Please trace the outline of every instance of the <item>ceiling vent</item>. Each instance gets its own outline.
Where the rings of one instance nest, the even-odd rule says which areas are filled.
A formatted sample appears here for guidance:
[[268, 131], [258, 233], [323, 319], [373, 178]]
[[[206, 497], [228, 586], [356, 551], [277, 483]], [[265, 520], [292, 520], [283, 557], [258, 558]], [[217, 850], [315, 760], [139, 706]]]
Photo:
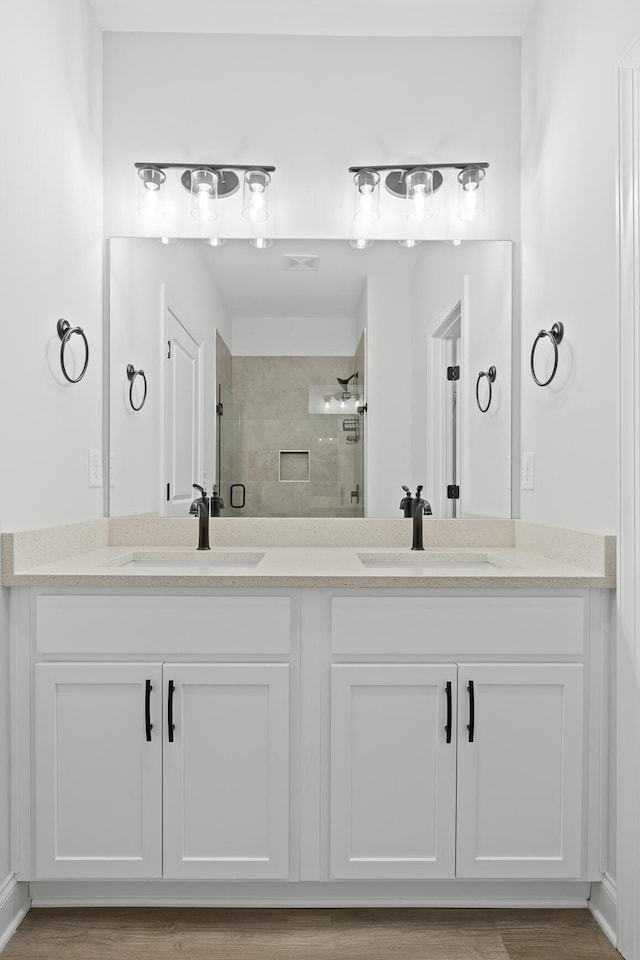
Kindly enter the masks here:
[[303, 272], [316, 271], [319, 269], [319, 255], [306, 255], [284, 254], [285, 269], [291, 271]]

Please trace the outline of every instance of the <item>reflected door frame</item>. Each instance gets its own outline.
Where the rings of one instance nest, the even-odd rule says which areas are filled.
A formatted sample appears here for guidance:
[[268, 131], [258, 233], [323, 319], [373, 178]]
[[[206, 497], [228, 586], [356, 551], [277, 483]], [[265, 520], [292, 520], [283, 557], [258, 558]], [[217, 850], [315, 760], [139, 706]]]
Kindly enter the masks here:
[[464, 394], [465, 336], [466, 315], [465, 306], [467, 295], [468, 280], [465, 275], [462, 291], [453, 292], [443, 307], [430, 322], [427, 331], [428, 344], [427, 349], [427, 480], [426, 493], [436, 518], [449, 518], [454, 515], [446, 494], [446, 487], [451, 482], [447, 470], [452, 457], [451, 440], [452, 415], [449, 405], [446, 371], [451, 362], [451, 332], [459, 322], [460, 329], [459, 344], [456, 353], [456, 362], [461, 368], [461, 378], [456, 384], [456, 402], [457, 408], [455, 450], [457, 482], [460, 488], [460, 497], [457, 502], [457, 517], [464, 517], [464, 465], [462, 459], [462, 452], [464, 448], [464, 419], [462, 415]]
[[172, 433], [168, 426], [170, 418], [172, 372], [168, 364], [176, 364], [176, 354], [169, 356], [168, 346], [170, 341], [176, 343], [171, 333], [171, 317], [184, 330], [185, 337], [192, 341], [194, 348], [194, 359], [196, 366], [193, 397], [196, 438], [194, 444], [192, 477], [191, 482], [203, 483], [204, 445], [204, 386], [203, 382], [204, 352], [204, 344], [190, 328], [187, 315], [181, 307], [167, 292], [166, 287], [163, 283], [161, 293], [162, 324], [163, 336], [161, 341], [162, 359], [162, 386], [164, 399], [163, 406], [165, 414], [161, 427], [162, 436], [160, 445], [162, 460], [160, 475], [162, 479], [162, 487], [160, 492], [161, 514], [165, 516], [188, 516], [188, 506], [195, 495], [192, 489], [180, 491], [179, 495], [174, 488], [174, 471], [171, 464], [172, 456]]

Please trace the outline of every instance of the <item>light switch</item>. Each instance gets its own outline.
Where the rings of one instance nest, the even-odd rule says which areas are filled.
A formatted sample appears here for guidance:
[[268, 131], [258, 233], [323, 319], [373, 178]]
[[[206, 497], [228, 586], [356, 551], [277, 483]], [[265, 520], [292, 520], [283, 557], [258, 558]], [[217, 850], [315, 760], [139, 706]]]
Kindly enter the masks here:
[[94, 449], [89, 449], [88, 453], [89, 465], [89, 487], [97, 488], [102, 486], [102, 460], [101, 451]]
[[533, 452], [523, 453], [522, 460], [522, 488], [525, 490], [531, 490], [535, 489], [535, 456]]

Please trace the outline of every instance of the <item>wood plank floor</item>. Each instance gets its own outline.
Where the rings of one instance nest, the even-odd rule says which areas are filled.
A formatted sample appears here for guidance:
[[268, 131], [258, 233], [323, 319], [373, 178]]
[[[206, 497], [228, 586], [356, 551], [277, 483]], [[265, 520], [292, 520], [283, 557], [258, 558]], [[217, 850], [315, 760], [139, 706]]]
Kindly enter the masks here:
[[335, 960], [617, 960], [621, 960], [587, 910], [359, 909], [246, 910], [175, 908], [32, 909], [2, 955], [2, 960], [176, 960]]

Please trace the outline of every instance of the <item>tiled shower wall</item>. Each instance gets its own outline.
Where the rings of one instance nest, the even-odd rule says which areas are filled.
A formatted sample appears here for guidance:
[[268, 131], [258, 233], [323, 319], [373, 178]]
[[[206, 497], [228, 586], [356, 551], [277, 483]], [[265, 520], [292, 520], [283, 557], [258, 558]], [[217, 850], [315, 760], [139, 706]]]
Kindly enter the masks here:
[[[223, 443], [221, 457], [222, 491], [225, 502], [224, 516], [364, 516], [363, 485], [363, 429], [358, 443], [348, 443], [343, 428], [344, 415], [309, 414], [309, 385], [332, 384], [338, 390], [337, 377], [348, 378], [357, 368], [362, 382], [362, 372], [354, 357], [309, 357], [237, 356], [231, 358], [233, 404], [231, 411], [226, 409], [221, 427], [229, 443]], [[309, 451], [309, 480], [280, 481], [280, 451]], [[246, 485], [246, 505], [244, 509], [231, 509], [228, 503], [228, 480]], [[294, 469], [301, 469], [303, 458], [298, 457]], [[350, 495], [359, 488], [360, 502]]]

